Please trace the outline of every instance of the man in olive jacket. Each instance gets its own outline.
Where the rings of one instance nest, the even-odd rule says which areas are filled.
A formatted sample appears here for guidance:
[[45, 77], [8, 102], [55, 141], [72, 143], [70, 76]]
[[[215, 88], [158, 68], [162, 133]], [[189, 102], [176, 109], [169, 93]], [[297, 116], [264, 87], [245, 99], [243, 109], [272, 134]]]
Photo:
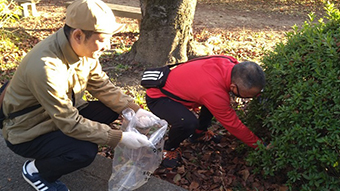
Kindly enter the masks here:
[[[67, 186], [58, 180], [61, 176], [87, 166], [92, 163], [98, 151], [98, 145], [107, 145], [114, 147], [120, 142], [131, 148], [146, 146], [150, 144], [146, 136], [130, 132], [124, 132], [110, 128], [109, 124], [115, 120], [126, 108], [131, 108], [135, 111], [137, 116], [146, 116], [159, 119], [151, 113], [140, 108], [131, 97], [127, 96], [111, 83], [108, 76], [103, 72], [98, 59], [103, 51], [109, 48], [111, 35], [122, 29], [122, 25], [115, 22], [115, 18], [110, 8], [103, 2], [99, 0], [77, 0], [67, 8], [65, 26], [58, 31], [39, 43], [26, 55], [17, 69], [15, 74], [7, 87], [2, 105], [3, 113], [8, 118], [4, 119], [2, 132], [8, 147], [14, 152], [24, 157], [34, 159], [26, 162], [23, 167], [23, 178], [37, 190], [68, 190]], [[24, 110], [33, 106], [38, 106], [33, 110], [13, 118], [9, 117], [11, 113]], [[84, 101], [83, 98], [85, 89], [98, 99], [98, 101]]]

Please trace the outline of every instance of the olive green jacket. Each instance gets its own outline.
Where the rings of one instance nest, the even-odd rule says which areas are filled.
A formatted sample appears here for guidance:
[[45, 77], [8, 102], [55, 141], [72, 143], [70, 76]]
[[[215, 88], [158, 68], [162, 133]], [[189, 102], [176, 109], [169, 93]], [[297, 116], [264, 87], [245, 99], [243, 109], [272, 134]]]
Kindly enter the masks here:
[[13, 144], [17, 144], [29, 141], [43, 134], [58, 130], [71, 137], [81, 140], [89, 141], [97, 144], [108, 145], [115, 147], [121, 139], [122, 132], [118, 130], [112, 130], [108, 125], [92, 121], [79, 115], [79, 110], [85, 107], [87, 103], [83, 98], [85, 89], [103, 103], [117, 113], [121, 113], [124, 109], [129, 107], [137, 111], [139, 106], [135, 104], [133, 99], [125, 94], [117, 87], [112, 84], [105, 72], [104, 73], [98, 60], [83, 57], [79, 58], [72, 49], [64, 33], [63, 29], [60, 30], [39, 43], [26, 55], [17, 69], [7, 89], [3, 103], [3, 110], [5, 115], [15, 112], [34, 105], [41, 104], [41, 107], [24, 115], [5, 120], [2, 132], [5, 139]]

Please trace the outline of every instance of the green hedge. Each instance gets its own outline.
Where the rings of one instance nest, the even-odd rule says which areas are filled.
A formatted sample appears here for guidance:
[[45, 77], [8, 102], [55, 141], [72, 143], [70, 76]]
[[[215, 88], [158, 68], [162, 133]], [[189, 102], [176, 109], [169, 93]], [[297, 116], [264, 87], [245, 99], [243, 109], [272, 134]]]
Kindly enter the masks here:
[[279, 43], [273, 51], [264, 56], [262, 60], [267, 79], [267, 83], [264, 93], [249, 104], [249, 110], [245, 117], [245, 123], [267, 141], [272, 143], [273, 148], [266, 150], [262, 145], [258, 151], [251, 152], [247, 159], [250, 165], [255, 166], [257, 171], [266, 176], [286, 176], [285, 182], [291, 190], [340, 190], [340, 112], [340, 14], [333, 4], [326, 4], [325, 9], [327, 13], [325, 17], [314, 23], [314, 15], [310, 13], [310, 21], [304, 23], [300, 29], [295, 26], [293, 32], [287, 34], [287, 44]]

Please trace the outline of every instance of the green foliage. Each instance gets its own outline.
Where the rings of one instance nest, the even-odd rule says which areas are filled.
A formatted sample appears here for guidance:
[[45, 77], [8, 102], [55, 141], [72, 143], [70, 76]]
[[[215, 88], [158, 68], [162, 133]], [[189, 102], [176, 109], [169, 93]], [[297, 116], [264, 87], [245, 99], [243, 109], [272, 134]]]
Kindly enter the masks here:
[[10, 58], [14, 60], [20, 60], [21, 58], [19, 55], [15, 54], [6, 55], [7, 51], [12, 53], [16, 51], [18, 51], [18, 47], [14, 44], [18, 41], [18, 37], [11, 32], [7, 30], [4, 29], [4, 24], [16, 22], [18, 18], [19, 20], [19, 15], [21, 12], [21, 8], [17, 4], [12, 1], [2, 0], [0, 0], [0, 51], [1, 55], [0, 58], [2, 58], [0, 61], [0, 69], [2, 70], [6, 70], [11, 69], [16, 67], [16, 64], [12, 62], [7, 62], [9, 56]]
[[3, 29], [0, 29], [0, 59], [0, 70], [5, 71], [3, 70], [8, 70], [13, 69], [17, 67], [17, 62], [8, 62], [8, 60], [14, 60], [18, 61], [21, 60], [21, 56], [18, 54], [15, 53], [19, 51], [17, 44], [20, 40], [20, 38], [11, 32]]
[[145, 97], [145, 93], [144, 91], [140, 91], [134, 90], [136, 91], [131, 91], [133, 92], [133, 96], [132, 96], [134, 99], [136, 104], [137, 104], [142, 108], [148, 110], [150, 110], [147, 107]]
[[257, 172], [261, 172], [266, 176], [286, 175], [286, 183], [291, 190], [338, 190], [340, 183], [340, 91], [340, 12], [330, 3], [325, 5], [327, 16], [313, 24], [314, 14], [310, 14], [310, 22], [305, 22], [301, 29], [294, 27], [294, 31], [287, 34], [287, 44], [279, 43], [274, 50], [262, 58], [267, 80], [267, 84], [264, 93], [250, 103], [245, 120], [247, 125], [257, 133], [261, 132], [264, 140], [272, 143], [273, 148], [267, 150], [264, 146], [260, 146], [258, 150], [253, 152], [248, 156], [247, 161], [256, 167]]
[[5, 23], [10, 22], [16, 22], [18, 18], [19, 20], [19, 15], [21, 12], [21, 7], [19, 6], [11, 0], [10, 1], [6, 0], [0, 0], [0, 28], [2, 28]]

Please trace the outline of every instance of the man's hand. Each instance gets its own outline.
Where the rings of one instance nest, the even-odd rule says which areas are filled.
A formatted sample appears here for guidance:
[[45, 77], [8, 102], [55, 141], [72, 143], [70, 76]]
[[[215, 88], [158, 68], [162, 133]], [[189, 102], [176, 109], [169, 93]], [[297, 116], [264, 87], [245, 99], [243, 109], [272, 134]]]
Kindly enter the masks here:
[[274, 147], [270, 142], [267, 146], [266, 144], [266, 149], [268, 150]]
[[124, 132], [123, 131], [122, 136], [120, 143], [124, 144], [125, 145], [131, 149], [135, 149], [146, 146], [152, 146], [152, 144], [145, 135], [139, 134], [140, 133], [130, 132]]
[[155, 121], [160, 120], [159, 118], [152, 113], [143, 109], [139, 109], [136, 113], [135, 116], [137, 119], [137, 126], [142, 127], [149, 127], [153, 125]]

